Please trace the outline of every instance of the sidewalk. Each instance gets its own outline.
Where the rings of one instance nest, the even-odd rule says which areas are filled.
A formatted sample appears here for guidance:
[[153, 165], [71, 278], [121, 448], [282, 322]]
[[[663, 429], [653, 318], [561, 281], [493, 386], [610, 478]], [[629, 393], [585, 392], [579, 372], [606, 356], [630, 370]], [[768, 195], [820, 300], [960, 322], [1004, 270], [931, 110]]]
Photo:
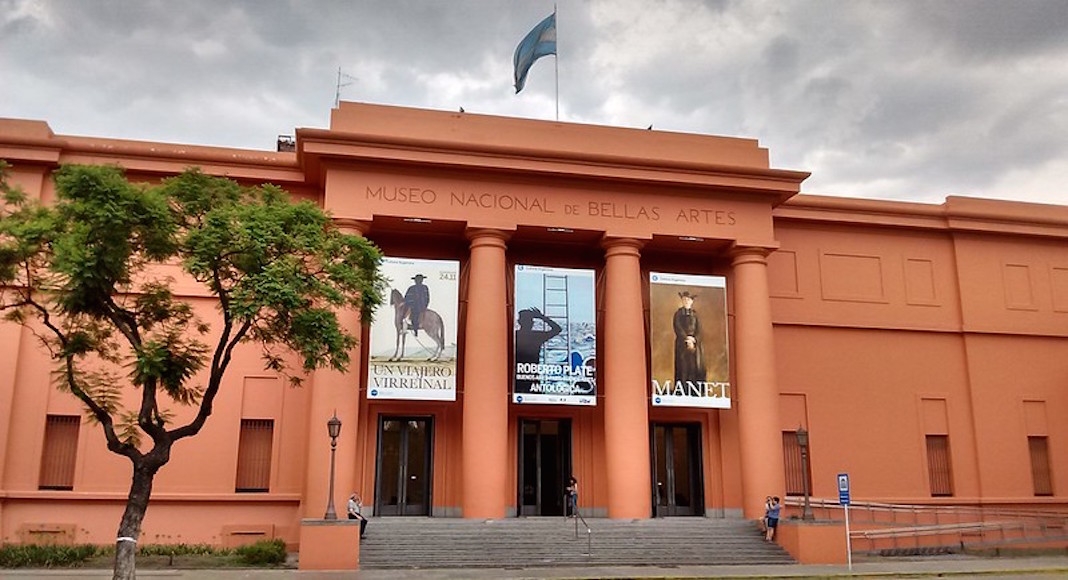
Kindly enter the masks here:
[[[979, 577], [989, 580], [1015, 578], [1045, 578], [1068, 577], [1068, 556], [1021, 558], [984, 558], [964, 556], [884, 559], [854, 563], [852, 575], [845, 566], [817, 565], [637, 567], [558, 568], [493, 569], [439, 569], [369, 570], [354, 572], [302, 572], [295, 570], [242, 569], [238, 570], [138, 570], [138, 578], [160, 578], [182, 580], [336, 580], [345, 579], [368, 580], [396, 580], [414, 578], [430, 580], [491, 579], [496, 580], [630, 578], [668, 579], [731, 578], [846, 578], [853, 576], [868, 578]], [[0, 570], [0, 580], [85, 580], [111, 577], [111, 570]]]

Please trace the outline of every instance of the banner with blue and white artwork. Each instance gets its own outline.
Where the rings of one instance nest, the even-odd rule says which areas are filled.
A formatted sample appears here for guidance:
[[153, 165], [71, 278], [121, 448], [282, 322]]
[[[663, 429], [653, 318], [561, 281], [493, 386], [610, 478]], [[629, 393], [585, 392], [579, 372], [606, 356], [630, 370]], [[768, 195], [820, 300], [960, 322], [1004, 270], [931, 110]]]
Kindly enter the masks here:
[[651, 397], [653, 406], [668, 406], [714, 408], [731, 408], [731, 395], [729, 373], [726, 292], [726, 279], [721, 276], [689, 275], [651, 272], [650, 277], [650, 303]]
[[513, 402], [523, 404], [534, 403], [596, 406], [596, 319], [593, 270], [515, 265], [515, 360], [513, 372]]
[[385, 257], [380, 270], [390, 283], [385, 302], [376, 309], [370, 333], [367, 392], [368, 399], [397, 399], [455, 401], [456, 397], [458, 295], [459, 291], [459, 262], [450, 260], [430, 260]]

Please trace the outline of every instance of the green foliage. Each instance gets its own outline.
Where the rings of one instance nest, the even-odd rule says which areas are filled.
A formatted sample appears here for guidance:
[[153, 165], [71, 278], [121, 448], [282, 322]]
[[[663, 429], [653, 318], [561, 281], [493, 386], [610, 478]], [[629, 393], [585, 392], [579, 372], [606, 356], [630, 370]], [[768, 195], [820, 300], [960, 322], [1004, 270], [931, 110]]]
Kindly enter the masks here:
[[99, 553], [99, 548], [92, 545], [84, 545], [64, 546], [60, 545], [4, 544], [0, 546], [0, 568], [44, 567], [48, 568], [59, 567], [78, 567]]
[[156, 544], [142, 545], [138, 547], [138, 556], [174, 556], [197, 555], [227, 555], [231, 553], [231, 550], [220, 548], [205, 544], [188, 544], [181, 543], [177, 544]]
[[[307, 201], [294, 203], [282, 189], [268, 185], [251, 187], [191, 170], [157, 185], [129, 183], [120, 167], [64, 165], [54, 173], [56, 201], [47, 207], [8, 184], [8, 165], [0, 163], [0, 310], [6, 319], [29, 326], [54, 358], [57, 387], [78, 397], [104, 432], [110, 451], [129, 457], [135, 470], [130, 489], [148, 489], [159, 468], [168, 462], [174, 441], [199, 434], [210, 414], [235, 349], [242, 342], [258, 343], [267, 368], [298, 382], [300, 372], [290, 373], [281, 350], [294, 351], [304, 372], [325, 366], [345, 371], [357, 339], [339, 322], [337, 311], [358, 308], [367, 322], [383, 299], [386, 283], [379, 270], [382, 255], [367, 239], [342, 233], [319, 207]], [[172, 293], [173, 282], [163, 267], [179, 266], [216, 299], [217, 315], [212, 321], [200, 320], [190, 303]], [[131, 494], [118, 534], [137, 537], [149, 498]], [[246, 548], [240, 557], [249, 563], [283, 563], [286, 549], [279, 541]], [[44, 556], [13, 555], [17, 561], [50, 562], [26, 565], [60, 565], [65, 548], [49, 548]], [[177, 415], [169, 404], [195, 406], [196, 414], [184, 425], [170, 425]], [[133, 569], [133, 549], [118, 550], [115, 571]], [[151, 450], [140, 447], [145, 436], [151, 439]], [[140, 389], [140, 397], [127, 397], [130, 389]], [[138, 401], [126, 409], [123, 401]]]
[[[156, 185], [130, 183], [119, 167], [65, 165], [55, 172], [56, 202], [46, 207], [8, 186], [0, 172], [0, 289], [0, 309], [10, 319], [26, 325], [35, 319], [46, 329], [38, 334], [57, 362], [58, 386], [81, 398], [93, 418], [104, 425], [112, 450], [134, 456], [144, 432], [158, 445], [200, 431], [238, 341], [259, 342], [268, 369], [292, 376], [280, 351], [294, 351], [304, 372], [326, 366], [344, 371], [357, 339], [338, 322], [337, 310], [358, 308], [368, 322], [383, 298], [385, 282], [378, 270], [382, 255], [368, 240], [339, 232], [328, 215], [312, 202], [293, 202], [285, 191], [270, 185], [251, 187], [191, 170]], [[173, 280], [160, 274], [159, 264], [178, 265], [216, 298], [220, 319], [213, 325], [198, 318], [190, 304], [172, 294]], [[157, 400], [157, 393], [177, 405], [199, 405], [199, 412], [191, 424], [165, 431], [174, 414]], [[146, 390], [137, 409], [122, 408], [122, 391], [129, 386]], [[209, 336], [218, 340], [213, 346], [205, 342]]]
[[284, 541], [279, 539], [271, 540], [260, 541], [253, 544], [238, 547], [234, 551], [238, 556], [242, 563], [253, 566], [276, 565], [280, 565], [284, 563], [287, 555]]

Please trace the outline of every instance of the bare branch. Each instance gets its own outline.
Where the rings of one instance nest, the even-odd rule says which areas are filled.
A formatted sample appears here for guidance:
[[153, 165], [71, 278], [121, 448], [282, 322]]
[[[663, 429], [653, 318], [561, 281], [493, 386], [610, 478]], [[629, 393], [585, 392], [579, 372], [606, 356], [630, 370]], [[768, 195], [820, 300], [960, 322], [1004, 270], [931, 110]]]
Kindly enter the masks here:
[[222, 356], [217, 365], [213, 362], [208, 386], [204, 393], [197, 415], [190, 423], [169, 431], [172, 441], [195, 435], [200, 431], [213, 408], [213, 401], [218, 392], [224, 374], [231, 360], [233, 349], [237, 346], [252, 327], [254, 321], [246, 320], [228, 343], [220, 338], [219, 346], [222, 350]]
[[138, 415], [138, 424], [153, 440], [157, 444], [167, 441], [167, 432], [152, 419], [157, 412], [157, 382], [154, 378], [145, 382], [142, 386], [142, 397], [140, 409]]
[[[102, 427], [107, 441], [108, 448], [115, 453], [126, 456], [135, 461], [141, 458], [142, 454], [135, 446], [121, 440], [115, 432], [114, 427], [114, 421], [110, 414], [80, 387], [75, 379], [74, 358], [69, 354], [64, 356], [65, 362], [65, 374], [68, 385], [72, 393], [87, 406]], [[30, 304], [39, 312], [43, 324], [53, 332], [62, 346], [68, 345], [67, 336], [52, 322], [49, 311], [41, 305], [34, 301]]]
[[142, 343], [136, 322], [136, 315], [120, 306], [114, 301], [113, 297], [109, 295], [107, 299], [108, 308], [106, 312], [108, 318], [122, 334], [126, 337], [128, 341], [135, 350], [140, 348]]

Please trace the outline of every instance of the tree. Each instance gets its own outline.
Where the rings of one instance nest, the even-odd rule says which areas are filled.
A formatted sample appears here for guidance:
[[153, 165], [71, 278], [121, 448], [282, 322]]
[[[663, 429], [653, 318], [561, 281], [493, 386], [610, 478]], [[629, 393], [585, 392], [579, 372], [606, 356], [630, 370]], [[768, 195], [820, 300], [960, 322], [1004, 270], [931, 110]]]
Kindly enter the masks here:
[[[301, 373], [289, 370], [286, 355], [295, 353], [303, 372], [326, 366], [345, 371], [357, 339], [339, 325], [337, 310], [358, 308], [366, 321], [381, 302], [385, 284], [379, 270], [381, 254], [368, 240], [339, 232], [325, 212], [309, 201], [294, 203], [284, 191], [272, 185], [249, 187], [191, 170], [156, 185], [130, 183], [119, 167], [66, 165], [53, 172], [57, 201], [48, 207], [30, 199], [0, 176], [0, 309], [8, 320], [31, 327], [57, 364], [57, 387], [73, 394], [84, 404], [88, 417], [100, 425], [110, 451], [130, 459], [133, 477], [119, 529], [113, 578], [134, 578], [136, 545], [157, 471], [168, 462], [174, 442], [197, 435], [210, 415], [236, 347], [243, 342], [259, 345], [267, 368], [299, 384]], [[218, 309], [213, 326], [198, 316], [191, 305], [171, 295], [171, 280], [160, 276], [158, 264], [177, 264], [211, 294]], [[175, 405], [192, 406], [196, 414], [186, 424], [173, 424]], [[122, 398], [133, 390], [136, 403], [125, 408]]]

